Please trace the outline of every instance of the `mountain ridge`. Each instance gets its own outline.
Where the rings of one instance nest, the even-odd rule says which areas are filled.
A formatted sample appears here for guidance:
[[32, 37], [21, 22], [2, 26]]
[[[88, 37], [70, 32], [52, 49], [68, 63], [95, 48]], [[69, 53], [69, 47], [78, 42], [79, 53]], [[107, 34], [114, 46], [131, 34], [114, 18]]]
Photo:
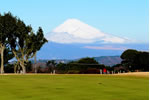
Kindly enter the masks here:
[[112, 66], [118, 64], [120, 64], [122, 60], [120, 57], [121, 56], [102, 56], [98, 57], [94, 57], [95, 60], [101, 64], [103, 64], [107, 66]]

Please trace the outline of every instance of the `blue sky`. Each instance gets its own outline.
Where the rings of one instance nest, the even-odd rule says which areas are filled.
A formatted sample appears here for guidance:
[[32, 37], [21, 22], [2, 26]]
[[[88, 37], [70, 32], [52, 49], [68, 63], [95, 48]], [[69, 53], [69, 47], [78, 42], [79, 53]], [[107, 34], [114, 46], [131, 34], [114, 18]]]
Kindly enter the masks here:
[[26, 24], [31, 24], [36, 32], [38, 26], [41, 26], [46, 34], [69, 18], [75, 18], [80, 20], [106, 33], [107, 33], [122, 37], [129, 37], [127, 38], [138, 40], [142, 42], [148, 43], [148, 34], [149, 10], [148, 0], [0, 0], [0, 13], [2, 13], [10, 11], [14, 15], [19, 17], [23, 20], [24, 20]]

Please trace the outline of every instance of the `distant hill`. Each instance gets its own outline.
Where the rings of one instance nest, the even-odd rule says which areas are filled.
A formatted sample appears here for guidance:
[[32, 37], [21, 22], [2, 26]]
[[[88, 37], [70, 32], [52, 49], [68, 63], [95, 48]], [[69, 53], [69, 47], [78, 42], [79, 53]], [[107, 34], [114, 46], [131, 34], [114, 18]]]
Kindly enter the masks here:
[[[103, 64], [107, 66], [112, 66], [116, 64], [118, 64], [121, 63], [122, 59], [120, 58], [120, 56], [100, 56], [100, 57], [93, 57], [97, 62], [99, 62], [100, 64]], [[62, 63], [67, 63], [71, 61], [75, 61], [80, 59], [73, 59], [71, 60], [71, 59], [52, 59], [56, 61], [56, 63], [59, 63], [62, 62]], [[48, 59], [47, 60], [46, 59], [40, 60], [37, 61], [37, 63], [46, 63], [48, 61]], [[31, 60], [32, 63], [34, 63], [34, 61], [33, 60]], [[50, 59], [49, 59], [50, 60]]]
[[101, 64], [103, 64], [107, 66], [113, 66], [113, 65], [121, 63], [122, 59], [121, 60], [120, 56], [102, 56], [98, 57], [94, 57], [95, 60]]

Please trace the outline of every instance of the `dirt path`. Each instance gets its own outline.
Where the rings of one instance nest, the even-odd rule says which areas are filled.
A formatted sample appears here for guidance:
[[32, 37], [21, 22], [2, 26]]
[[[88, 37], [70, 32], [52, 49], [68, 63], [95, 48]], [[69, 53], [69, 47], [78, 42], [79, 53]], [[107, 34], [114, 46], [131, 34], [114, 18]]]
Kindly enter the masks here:
[[[90, 76], [93, 75], [97, 76], [98, 75], [106, 75], [104, 76], [108, 75], [121, 76], [132, 76], [145, 77], [149, 77], [149, 72], [129, 72], [127, 73], [112, 74], [55, 74], [43, 73], [42, 74], [40, 73], [37, 74], [33, 73], [29, 73], [23, 75], [83, 75], [83, 76], [85, 75], [89, 76], [88, 75]], [[18, 74], [10, 73], [6, 73], [4, 74], [0, 74], [1, 75], [22, 75], [24, 74]]]
[[138, 76], [145, 77], [149, 77], [149, 72], [130, 72], [126, 73], [114, 74], [115, 75], [121, 75], [134, 76]]

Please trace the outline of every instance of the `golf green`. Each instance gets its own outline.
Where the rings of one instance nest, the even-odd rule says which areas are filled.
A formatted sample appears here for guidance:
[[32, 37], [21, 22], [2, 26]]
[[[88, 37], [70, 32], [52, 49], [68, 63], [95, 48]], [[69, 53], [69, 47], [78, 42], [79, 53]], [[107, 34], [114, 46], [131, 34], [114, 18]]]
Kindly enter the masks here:
[[103, 75], [0, 75], [0, 100], [148, 100], [149, 98], [149, 78], [147, 77], [127, 76], [123, 76]]

